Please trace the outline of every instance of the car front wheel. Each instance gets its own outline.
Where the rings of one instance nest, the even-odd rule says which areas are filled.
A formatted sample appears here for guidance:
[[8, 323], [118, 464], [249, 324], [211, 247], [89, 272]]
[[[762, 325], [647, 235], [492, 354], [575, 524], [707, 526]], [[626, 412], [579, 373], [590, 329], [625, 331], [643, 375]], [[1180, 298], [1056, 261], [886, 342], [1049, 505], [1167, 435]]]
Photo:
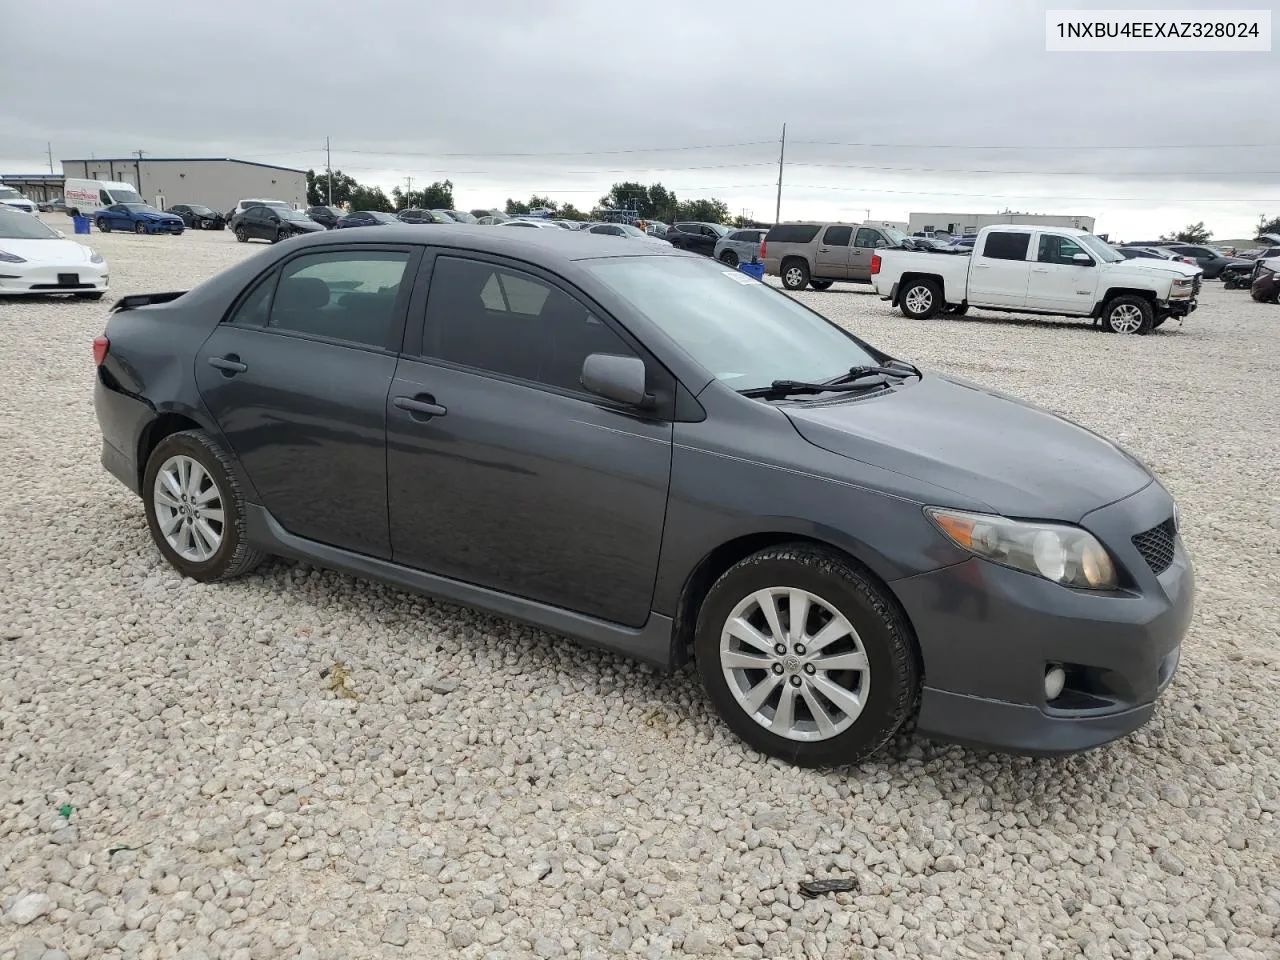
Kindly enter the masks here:
[[139, 221], [135, 223], [134, 230], [137, 235], [145, 234], [147, 230], [145, 223]]
[[767, 549], [744, 559], [717, 579], [699, 611], [694, 646], [699, 675], [717, 712], [740, 738], [759, 751], [805, 767], [856, 763], [874, 754], [916, 716], [922, 683], [919, 659], [911, 631], [895, 602], [866, 574], [840, 555], [814, 545], [796, 544]]
[[236, 240], [243, 243], [248, 241], [248, 235], [246, 229], [242, 226], [237, 226], [234, 230], [234, 235]]
[[1101, 323], [1105, 332], [1145, 335], [1153, 329], [1154, 313], [1151, 303], [1143, 297], [1125, 294], [1114, 298], [1105, 305]]
[[96, 221], [96, 225], [99, 231], [103, 233], [107, 233], [111, 232], [111, 227], [109, 221], [104, 218], [100, 218]]
[[202, 582], [230, 579], [248, 572], [260, 563], [265, 554], [250, 545], [245, 536], [243, 502], [230, 460], [213, 439], [201, 431], [185, 431], [163, 438], [149, 457], [144, 477], [143, 491], [147, 522], [154, 541], [167, 561], [183, 575]]

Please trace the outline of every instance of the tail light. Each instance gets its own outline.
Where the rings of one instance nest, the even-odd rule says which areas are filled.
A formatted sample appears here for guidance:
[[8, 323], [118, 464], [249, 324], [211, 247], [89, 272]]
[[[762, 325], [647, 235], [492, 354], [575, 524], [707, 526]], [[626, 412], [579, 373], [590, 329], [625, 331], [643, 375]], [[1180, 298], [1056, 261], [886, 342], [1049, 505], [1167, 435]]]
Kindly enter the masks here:
[[761, 242], [759, 256], [761, 260], [765, 259], [767, 251], [767, 240], [762, 240]]
[[94, 339], [93, 344], [93, 351], [95, 366], [100, 366], [104, 363], [109, 351], [109, 339], [105, 336], [99, 336]]
[[873, 254], [871, 261], [871, 274], [876, 276], [880, 272], [882, 261], [880, 254]]

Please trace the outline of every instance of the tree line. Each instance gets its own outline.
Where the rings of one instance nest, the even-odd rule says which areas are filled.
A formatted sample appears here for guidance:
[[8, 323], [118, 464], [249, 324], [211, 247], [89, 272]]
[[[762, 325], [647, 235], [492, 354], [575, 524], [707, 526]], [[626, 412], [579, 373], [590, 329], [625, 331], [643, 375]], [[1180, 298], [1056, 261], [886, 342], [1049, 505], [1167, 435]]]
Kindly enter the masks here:
[[[533, 210], [545, 209], [558, 218], [583, 221], [597, 219], [606, 210], [630, 210], [639, 219], [670, 223], [680, 220], [749, 225], [743, 217], [731, 218], [727, 204], [718, 199], [679, 200], [675, 194], [659, 183], [646, 185], [635, 182], [621, 182], [613, 185], [609, 192], [602, 196], [591, 210], [580, 210], [573, 204], [534, 195], [527, 202], [508, 198], [504, 204], [507, 215], [527, 214]], [[306, 175], [308, 205], [347, 205], [352, 209], [392, 212], [406, 208], [455, 209], [454, 186], [450, 180], [436, 181], [417, 190], [393, 188], [389, 195], [380, 187], [361, 184], [353, 177], [335, 168], [331, 176], [324, 171], [308, 169]], [[490, 210], [471, 210], [477, 217], [489, 214]]]
[[[1213, 236], [1213, 231], [1207, 228], [1204, 221], [1188, 225], [1181, 230], [1162, 235], [1159, 239], [1166, 242], [1178, 242], [1196, 244], [1206, 244]], [[1269, 217], [1263, 213], [1259, 219], [1255, 232], [1255, 236], [1260, 236], [1267, 233], [1280, 234], [1280, 217]]]

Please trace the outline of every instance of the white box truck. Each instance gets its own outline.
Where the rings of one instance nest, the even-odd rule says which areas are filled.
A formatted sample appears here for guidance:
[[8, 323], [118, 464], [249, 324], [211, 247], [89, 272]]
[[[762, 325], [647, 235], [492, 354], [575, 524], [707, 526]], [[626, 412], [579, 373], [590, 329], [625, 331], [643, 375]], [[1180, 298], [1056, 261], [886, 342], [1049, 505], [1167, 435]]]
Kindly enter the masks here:
[[64, 186], [64, 195], [67, 213], [72, 216], [80, 215], [92, 219], [99, 210], [117, 203], [145, 203], [133, 186], [126, 182], [66, 178]]

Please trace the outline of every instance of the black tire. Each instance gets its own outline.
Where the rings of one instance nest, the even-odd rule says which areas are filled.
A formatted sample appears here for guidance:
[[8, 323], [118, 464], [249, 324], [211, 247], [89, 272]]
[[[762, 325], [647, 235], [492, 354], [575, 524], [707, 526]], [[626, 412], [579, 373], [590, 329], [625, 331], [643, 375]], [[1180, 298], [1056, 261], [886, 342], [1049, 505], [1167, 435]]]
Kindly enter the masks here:
[[103, 291], [92, 291], [90, 292], [78, 292], [73, 295], [80, 299], [82, 299], [94, 301], [101, 300], [106, 293]]
[[816, 291], [824, 291], [828, 289], [832, 286], [834, 281], [830, 280], [818, 280], [810, 279], [809, 286]]
[[[245, 534], [244, 503], [230, 459], [209, 435], [197, 429], [173, 434], [165, 438], [156, 446], [147, 462], [142, 489], [147, 521], [153, 540], [166, 560], [183, 575], [201, 582], [210, 582], [229, 579], [248, 573], [263, 561], [265, 554], [249, 544]], [[169, 459], [179, 455], [187, 457], [199, 464], [212, 481], [222, 505], [223, 516], [218, 547], [208, 559], [202, 561], [185, 558], [172, 547], [161, 530], [156, 507], [156, 481], [162, 467]], [[217, 522], [209, 519], [209, 526]]]
[[[739, 562], [716, 580], [699, 611], [693, 647], [698, 671], [711, 703], [729, 727], [752, 748], [805, 768], [858, 763], [879, 751], [895, 734], [913, 724], [920, 700], [922, 672], [915, 639], [900, 609], [883, 588], [851, 562], [835, 552], [809, 544], [789, 544], [763, 550]], [[773, 587], [804, 590], [837, 610], [853, 627], [869, 667], [864, 706], [848, 728], [825, 739], [804, 741], [781, 736], [754, 719], [736, 699], [720, 663], [722, 629], [735, 608], [754, 592]], [[797, 709], [798, 716], [814, 717], [807, 705]], [[783, 683], [773, 689], [783, 692]], [[795, 684], [794, 674], [786, 683]], [[809, 674], [806, 667], [796, 673]]]
[[248, 241], [248, 235], [246, 229], [242, 226], [237, 226], [234, 230], [234, 234], [237, 241], [243, 243]]
[[942, 312], [947, 315], [962, 316], [968, 313], [969, 305], [967, 304], [947, 305]]
[[732, 268], [736, 268], [739, 262], [739, 258], [734, 250], [725, 250], [720, 254], [719, 261]]
[[99, 231], [103, 233], [111, 233], [111, 227], [108, 221], [104, 218], [100, 218], [96, 221], [96, 225]]
[[944, 304], [941, 288], [937, 282], [929, 278], [917, 278], [905, 283], [899, 293], [899, 305], [902, 313], [908, 318], [922, 320], [930, 319], [942, 309]]
[[145, 223], [139, 221], [135, 223], [134, 232], [140, 235], [145, 234], [147, 230]]
[[1154, 313], [1151, 302], [1142, 297], [1129, 294], [1123, 294], [1113, 298], [1105, 304], [1101, 318], [1101, 326], [1104, 332], [1127, 334], [1145, 335], [1153, 329], [1154, 321]]
[[810, 273], [807, 263], [800, 259], [792, 258], [782, 262], [780, 272], [783, 287], [788, 290], [798, 291], [804, 289], [810, 280]]
[[1167, 316], [1159, 316], [1154, 319], [1152, 327], [1153, 329], [1158, 328], [1170, 317]]
[[276, 243], [282, 242], [287, 239], [292, 235], [290, 231], [285, 230], [281, 230], [277, 232], [275, 239], [271, 242]]

